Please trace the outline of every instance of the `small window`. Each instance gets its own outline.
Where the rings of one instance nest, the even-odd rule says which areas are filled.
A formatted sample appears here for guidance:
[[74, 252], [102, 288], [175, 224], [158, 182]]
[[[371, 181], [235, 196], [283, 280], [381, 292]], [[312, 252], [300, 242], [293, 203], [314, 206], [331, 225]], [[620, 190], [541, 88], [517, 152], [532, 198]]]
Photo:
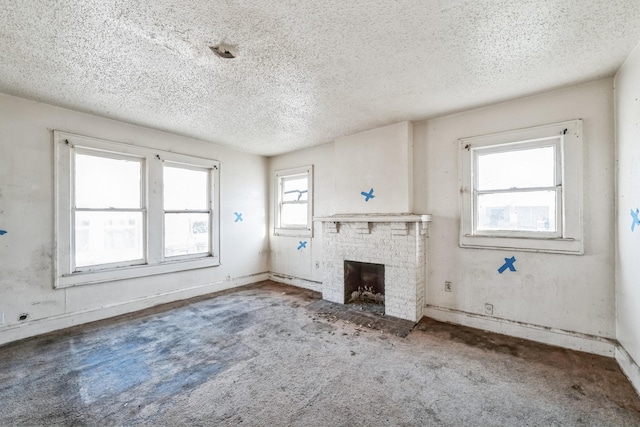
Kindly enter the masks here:
[[311, 222], [312, 208], [312, 165], [308, 167], [278, 171], [276, 172], [275, 177], [277, 201], [275, 200], [276, 209], [275, 216], [276, 220], [275, 231], [275, 235], [311, 236], [312, 230]]
[[558, 124], [460, 140], [462, 167], [461, 174], [462, 190], [461, 247], [510, 248], [514, 249], [582, 254], [583, 250], [581, 217], [582, 161], [581, 121], [572, 121]]

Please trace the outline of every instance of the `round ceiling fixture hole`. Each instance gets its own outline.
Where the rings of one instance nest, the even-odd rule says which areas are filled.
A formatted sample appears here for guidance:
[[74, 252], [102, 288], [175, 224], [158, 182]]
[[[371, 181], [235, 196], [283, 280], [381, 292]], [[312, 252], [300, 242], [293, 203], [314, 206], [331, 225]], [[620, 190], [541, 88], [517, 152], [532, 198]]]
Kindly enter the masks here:
[[235, 47], [230, 45], [224, 44], [220, 44], [218, 45], [209, 47], [213, 52], [217, 56], [221, 58], [228, 59], [234, 59], [237, 55]]

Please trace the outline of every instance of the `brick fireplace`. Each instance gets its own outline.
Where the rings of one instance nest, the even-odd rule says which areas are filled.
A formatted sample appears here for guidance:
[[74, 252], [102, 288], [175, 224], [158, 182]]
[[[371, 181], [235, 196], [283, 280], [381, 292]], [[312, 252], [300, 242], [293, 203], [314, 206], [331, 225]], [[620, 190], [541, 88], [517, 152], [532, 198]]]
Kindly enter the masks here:
[[402, 214], [398, 215], [337, 215], [314, 219], [322, 222], [323, 238], [323, 260], [324, 274], [322, 284], [323, 299], [338, 303], [345, 304], [345, 261], [384, 265], [384, 297], [385, 315], [417, 322], [422, 316], [422, 309], [425, 303], [426, 271], [426, 255], [428, 231], [428, 225], [431, 220], [431, 215]]

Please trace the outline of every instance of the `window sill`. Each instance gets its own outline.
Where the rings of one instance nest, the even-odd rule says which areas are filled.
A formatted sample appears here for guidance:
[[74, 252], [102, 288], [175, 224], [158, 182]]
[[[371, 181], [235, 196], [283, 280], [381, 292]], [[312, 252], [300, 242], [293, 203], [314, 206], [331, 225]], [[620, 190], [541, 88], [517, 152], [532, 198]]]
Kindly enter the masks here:
[[515, 250], [529, 252], [554, 253], [561, 254], [584, 255], [583, 241], [570, 238], [536, 238], [514, 237], [481, 236], [467, 235], [462, 235], [460, 238], [460, 247], [467, 248], [505, 250]]
[[312, 237], [312, 229], [291, 229], [279, 228], [275, 228], [274, 235], [278, 236], [299, 237]]
[[161, 274], [219, 266], [219, 258], [210, 256], [196, 259], [168, 261], [161, 264], [149, 265], [141, 265], [88, 272], [80, 272], [57, 277], [54, 284], [54, 288], [59, 289], [77, 286], [115, 281], [143, 277]]

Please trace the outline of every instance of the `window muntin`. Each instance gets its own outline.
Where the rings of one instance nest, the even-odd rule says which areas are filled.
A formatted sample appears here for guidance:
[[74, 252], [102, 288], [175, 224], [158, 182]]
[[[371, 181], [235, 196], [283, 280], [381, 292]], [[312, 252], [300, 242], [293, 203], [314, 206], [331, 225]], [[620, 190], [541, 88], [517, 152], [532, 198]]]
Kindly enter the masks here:
[[584, 251], [583, 213], [583, 140], [581, 119], [460, 139], [460, 246], [468, 248], [514, 250], [582, 255]]
[[276, 189], [275, 193], [277, 196], [275, 201], [276, 209], [275, 234], [302, 236], [310, 236], [312, 229], [311, 223], [312, 205], [312, 166], [275, 172]]
[[145, 262], [144, 249], [145, 223], [142, 187], [144, 171], [144, 162], [142, 158], [109, 154], [99, 151], [83, 149], [75, 149], [73, 161], [74, 168], [72, 218], [74, 231], [72, 249], [73, 271], [88, 271], [98, 268], [113, 267], [140, 264]]
[[164, 205], [164, 256], [168, 258], [200, 254], [209, 254], [211, 222], [210, 196], [210, 171], [206, 169], [170, 163], [165, 163], [163, 167]]
[[[98, 139], [54, 130], [55, 214], [54, 238], [56, 242], [54, 269], [54, 287], [60, 288], [216, 266], [220, 264], [219, 245], [219, 162], [209, 159]], [[167, 201], [176, 212], [166, 212], [167, 221], [178, 220], [188, 222], [188, 232], [198, 243], [192, 251], [197, 253], [166, 257], [164, 251], [164, 237], [165, 218], [163, 177], [164, 165], [170, 163], [184, 169], [199, 171], [207, 176], [206, 183], [188, 185], [190, 191], [181, 190], [183, 194], [168, 190]], [[196, 198], [189, 196], [194, 188], [200, 196]], [[101, 229], [102, 235], [95, 233]]]
[[473, 167], [475, 172], [474, 187], [474, 225], [473, 234], [542, 237], [561, 237], [562, 197], [562, 189], [561, 138], [555, 137], [545, 139], [476, 148], [472, 148]]

